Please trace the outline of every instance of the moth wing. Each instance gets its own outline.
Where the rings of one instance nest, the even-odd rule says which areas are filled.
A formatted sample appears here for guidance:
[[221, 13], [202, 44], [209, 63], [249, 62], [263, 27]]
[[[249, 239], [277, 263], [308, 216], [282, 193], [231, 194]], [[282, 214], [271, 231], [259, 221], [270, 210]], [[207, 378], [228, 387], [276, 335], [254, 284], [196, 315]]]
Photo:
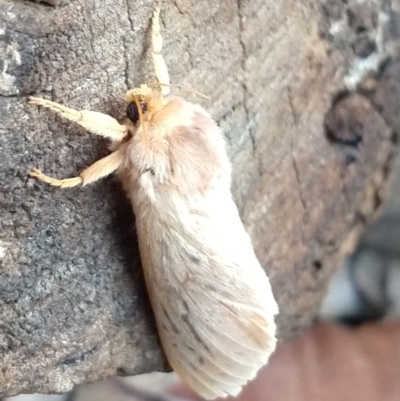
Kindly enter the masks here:
[[214, 292], [208, 283], [204, 286], [194, 280], [191, 284], [187, 284], [185, 293], [173, 294], [173, 290], [169, 291], [169, 298], [168, 305], [172, 304], [173, 308], [161, 309], [164, 326], [159, 332], [168, 358], [175, 371], [202, 396], [210, 399], [229, 395], [236, 396], [247, 382], [254, 378], [259, 369], [268, 361], [269, 356], [275, 348], [275, 341], [273, 317], [267, 316], [260, 308], [233, 300], [225, 295], [221, 296], [221, 291]]
[[258, 371], [268, 360], [276, 345], [274, 315], [278, 312], [268, 278], [256, 258], [248, 236], [243, 227], [231, 198], [227, 195], [224, 210], [214, 216], [199, 213], [199, 220], [190, 227], [179, 232], [172, 230], [167, 234], [162, 230], [139, 230], [139, 240], [146, 281], [164, 351], [172, 367], [185, 382], [206, 399], [238, 394], [244, 385], [256, 375]]

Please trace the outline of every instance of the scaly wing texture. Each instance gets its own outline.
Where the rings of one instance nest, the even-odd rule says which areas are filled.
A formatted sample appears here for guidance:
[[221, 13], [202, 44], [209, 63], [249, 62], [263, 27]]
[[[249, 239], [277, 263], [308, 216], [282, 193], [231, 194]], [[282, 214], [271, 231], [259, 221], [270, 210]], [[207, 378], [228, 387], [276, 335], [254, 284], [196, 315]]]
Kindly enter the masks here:
[[[267, 276], [259, 264], [230, 195], [229, 191], [220, 191], [209, 197], [206, 202], [193, 203], [189, 206], [179, 199], [171, 200], [171, 207], [165, 211], [164, 220], [159, 226], [153, 224], [159, 218], [138, 219], [137, 224], [142, 260], [148, 289], [164, 350], [171, 365], [186, 383], [206, 399], [238, 394], [243, 386], [256, 375], [258, 371], [268, 360], [276, 345], [274, 316], [278, 311]], [[177, 225], [177, 221], [186, 223]]]

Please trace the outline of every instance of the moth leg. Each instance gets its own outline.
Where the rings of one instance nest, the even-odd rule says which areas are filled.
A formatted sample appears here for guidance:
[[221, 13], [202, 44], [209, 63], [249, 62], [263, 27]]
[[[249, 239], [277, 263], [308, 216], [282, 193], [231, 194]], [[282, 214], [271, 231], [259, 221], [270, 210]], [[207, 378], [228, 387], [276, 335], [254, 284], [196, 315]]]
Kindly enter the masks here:
[[[169, 75], [167, 66], [163, 57], [161, 53], [163, 42], [163, 38], [161, 34], [160, 17], [160, 7], [156, 7], [153, 14], [152, 23], [152, 54], [155, 73], [158, 82], [164, 84], [169, 85], [170, 83]], [[161, 86], [161, 93], [165, 96], [170, 93], [170, 86]]]
[[78, 111], [64, 106], [52, 101], [41, 98], [29, 97], [28, 102], [29, 104], [33, 104], [47, 108], [59, 114], [63, 117], [69, 120], [77, 123], [92, 133], [108, 138], [114, 141], [121, 141], [127, 132], [127, 128], [123, 125], [119, 124], [117, 120], [108, 115], [97, 112], [85, 110]]
[[123, 153], [119, 150], [118, 150], [97, 161], [81, 172], [79, 176], [65, 179], [59, 179], [47, 176], [36, 169], [32, 169], [29, 174], [32, 177], [34, 177], [51, 185], [63, 188], [75, 187], [81, 184], [83, 186], [94, 182], [113, 173], [122, 165], [124, 158]]

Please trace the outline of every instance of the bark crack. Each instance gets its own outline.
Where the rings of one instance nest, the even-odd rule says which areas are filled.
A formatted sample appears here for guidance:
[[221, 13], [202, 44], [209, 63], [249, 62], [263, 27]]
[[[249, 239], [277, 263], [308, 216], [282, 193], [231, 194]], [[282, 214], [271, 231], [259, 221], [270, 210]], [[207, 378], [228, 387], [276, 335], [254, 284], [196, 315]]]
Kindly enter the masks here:
[[293, 154], [293, 143], [291, 140], [291, 158], [292, 164], [295, 174], [296, 181], [298, 186], [299, 198], [300, 201], [302, 205], [304, 213], [308, 212], [307, 211], [307, 207], [306, 202], [304, 198], [303, 193], [301, 186], [301, 183], [299, 169], [295, 158]]
[[[293, 152], [294, 147], [293, 138], [293, 134], [291, 134], [290, 139], [290, 149], [291, 161], [295, 176], [298, 188], [299, 199], [303, 209], [304, 215], [305, 220], [307, 216], [307, 204], [303, 193], [299, 169], [297, 163], [296, 159]], [[293, 126], [298, 130], [298, 118], [295, 111], [291, 96], [290, 89], [287, 85], [286, 87], [287, 99], [292, 119]]]
[[[123, 36], [125, 37], [122, 37], [123, 47], [125, 66], [124, 75], [124, 79], [127, 90], [129, 90], [131, 86], [130, 87], [129, 80], [129, 64], [127, 36]], [[125, 0], [127, 17], [130, 27], [130, 32], [134, 32], [134, 23], [131, 17], [130, 12], [129, 0]]]
[[245, 112], [246, 120], [246, 128], [248, 131], [257, 170], [259, 177], [263, 175], [258, 155], [256, 149], [256, 140], [254, 131], [254, 127], [251, 116], [250, 109], [248, 105], [248, 99], [250, 94], [246, 82], [246, 60], [248, 56], [245, 41], [244, 43], [243, 35], [244, 29], [242, 11], [242, 0], [237, 0], [237, 5], [239, 25], [239, 33], [238, 37], [241, 50], [241, 68], [242, 74], [241, 81], [241, 85], [243, 93], [243, 107]]

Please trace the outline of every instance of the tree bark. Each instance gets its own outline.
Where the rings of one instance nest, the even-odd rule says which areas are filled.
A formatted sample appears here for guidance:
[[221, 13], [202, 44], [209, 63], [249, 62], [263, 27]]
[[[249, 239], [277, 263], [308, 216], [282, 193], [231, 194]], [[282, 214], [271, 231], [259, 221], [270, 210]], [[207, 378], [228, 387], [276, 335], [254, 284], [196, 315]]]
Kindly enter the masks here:
[[[168, 369], [157, 336], [141, 272], [133, 213], [117, 181], [112, 178], [82, 189], [60, 190], [27, 178], [28, 169], [35, 167], [58, 178], [72, 176], [108, 152], [106, 142], [44, 110], [26, 104], [27, 94], [48, 98], [77, 109], [93, 109], [120, 118], [124, 115], [123, 95], [127, 89], [154, 80], [150, 51], [150, 27], [153, 2], [141, 0], [31, 1], [0, 0], [0, 116], [1, 165], [0, 298], [0, 395], [38, 392], [47, 393], [69, 391], [73, 385], [114, 375], [129, 375]], [[243, 220], [253, 240], [257, 255], [270, 277], [281, 311], [278, 321], [280, 339], [286, 339], [307, 328], [315, 315], [330, 277], [360, 233], [382, 203], [392, 165], [400, 108], [400, 70], [397, 51], [400, 1], [267, 0], [198, 2], [191, 0], [178, 0], [162, 5], [164, 53], [173, 83], [187, 84], [212, 97], [211, 102], [188, 95], [189, 100], [200, 102], [210, 111], [225, 132], [234, 169], [233, 190]]]

